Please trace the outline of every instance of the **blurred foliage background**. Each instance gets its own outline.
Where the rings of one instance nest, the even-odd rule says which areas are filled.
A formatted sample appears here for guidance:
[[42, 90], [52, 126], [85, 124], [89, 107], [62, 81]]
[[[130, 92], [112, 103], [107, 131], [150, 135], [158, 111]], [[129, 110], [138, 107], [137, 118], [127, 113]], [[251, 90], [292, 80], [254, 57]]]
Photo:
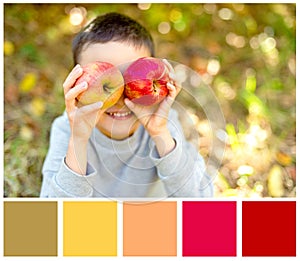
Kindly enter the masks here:
[[[42, 165], [47, 152], [50, 127], [53, 120], [63, 112], [64, 106], [62, 83], [73, 66], [71, 51], [71, 41], [74, 36], [83, 26], [97, 15], [112, 11], [124, 13], [137, 20], [151, 31], [155, 41], [157, 57], [164, 57], [183, 64], [195, 70], [213, 90], [219, 102], [226, 120], [225, 136], [226, 148], [222, 163], [214, 180], [216, 197], [295, 197], [296, 189], [296, 68], [296, 4], [146, 4], [4, 4], [4, 197], [35, 197], [39, 195], [42, 177], [41, 172]], [[205, 158], [209, 157], [209, 135], [207, 130], [208, 122], [189, 102], [194, 121], [201, 138], [199, 150]]]

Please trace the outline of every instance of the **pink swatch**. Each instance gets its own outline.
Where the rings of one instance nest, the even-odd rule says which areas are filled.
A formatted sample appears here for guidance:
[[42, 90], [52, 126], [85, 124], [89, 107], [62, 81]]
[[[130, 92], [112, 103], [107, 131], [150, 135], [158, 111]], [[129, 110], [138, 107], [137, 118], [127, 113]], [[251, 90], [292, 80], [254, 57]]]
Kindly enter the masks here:
[[183, 238], [183, 250], [182, 252], [183, 256], [236, 256], [236, 202], [222, 202], [224, 201], [216, 202], [199, 202], [183, 202], [182, 210], [183, 220], [182, 234]]

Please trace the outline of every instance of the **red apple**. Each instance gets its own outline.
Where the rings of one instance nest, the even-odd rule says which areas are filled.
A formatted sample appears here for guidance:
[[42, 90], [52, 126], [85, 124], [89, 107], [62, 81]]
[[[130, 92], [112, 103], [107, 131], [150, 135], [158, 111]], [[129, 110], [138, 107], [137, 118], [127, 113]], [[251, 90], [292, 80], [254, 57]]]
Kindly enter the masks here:
[[104, 102], [102, 108], [106, 109], [114, 105], [118, 101], [122, 94], [124, 90], [124, 81], [123, 76], [119, 69], [110, 63], [97, 61], [98, 62], [90, 63], [82, 67], [83, 69], [83, 74], [79, 77], [75, 83], [76, 85], [84, 81], [88, 82], [88, 89], [82, 93], [77, 97], [79, 107], [90, 104], [100, 101]]
[[148, 106], [160, 103], [168, 94], [167, 84], [169, 80], [168, 71], [167, 67], [161, 59], [150, 57], [143, 57], [133, 62], [125, 71], [123, 75], [125, 82], [125, 95], [133, 102], [137, 104], [144, 105]]

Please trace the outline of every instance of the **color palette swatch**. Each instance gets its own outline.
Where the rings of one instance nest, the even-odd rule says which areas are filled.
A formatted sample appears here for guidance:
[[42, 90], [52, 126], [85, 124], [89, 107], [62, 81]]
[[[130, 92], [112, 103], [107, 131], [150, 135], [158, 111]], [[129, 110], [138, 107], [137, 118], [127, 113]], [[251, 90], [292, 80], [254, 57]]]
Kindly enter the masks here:
[[198, 202], [192, 201], [190, 202], [183, 202], [183, 210], [182, 208], [183, 216], [183, 256], [236, 256], [236, 202]]
[[128, 202], [123, 204], [123, 252], [124, 256], [176, 256], [177, 252], [177, 213], [176, 202], [167, 202], [141, 203], [134, 203]]
[[253, 202], [243, 202], [242, 229], [242, 256], [296, 256], [296, 202], [258, 202], [260, 201]]
[[4, 202], [4, 256], [57, 256], [57, 202]]
[[[50, 201], [13, 201], [9, 200], [3, 202], [4, 241], [3, 258], [14, 256], [20, 257], [37, 256], [43, 257], [52, 256], [64, 258], [94, 256], [115, 258], [146, 257], [166, 257], [183, 260], [192, 257], [229, 257], [242, 259], [249, 257], [296, 257], [296, 201], [269, 200], [265, 201], [224, 201], [174, 200], [152, 202], [132, 201], [121, 202], [106, 200], [76, 201], [72, 200]], [[240, 243], [238, 243], [238, 235], [240, 235]]]
[[63, 213], [64, 217], [63, 218], [63, 256], [117, 256], [117, 202], [64, 202]]

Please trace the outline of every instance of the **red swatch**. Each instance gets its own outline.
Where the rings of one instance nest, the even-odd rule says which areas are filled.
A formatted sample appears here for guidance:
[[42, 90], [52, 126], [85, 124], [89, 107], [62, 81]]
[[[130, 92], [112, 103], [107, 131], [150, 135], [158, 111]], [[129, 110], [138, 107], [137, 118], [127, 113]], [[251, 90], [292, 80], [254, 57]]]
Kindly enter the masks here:
[[266, 202], [254, 202], [243, 202], [242, 217], [242, 256], [296, 256], [296, 202], [270, 201]]
[[182, 233], [183, 239], [183, 256], [236, 256], [236, 202], [216, 202], [183, 202], [182, 212], [183, 214], [183, 229]]

